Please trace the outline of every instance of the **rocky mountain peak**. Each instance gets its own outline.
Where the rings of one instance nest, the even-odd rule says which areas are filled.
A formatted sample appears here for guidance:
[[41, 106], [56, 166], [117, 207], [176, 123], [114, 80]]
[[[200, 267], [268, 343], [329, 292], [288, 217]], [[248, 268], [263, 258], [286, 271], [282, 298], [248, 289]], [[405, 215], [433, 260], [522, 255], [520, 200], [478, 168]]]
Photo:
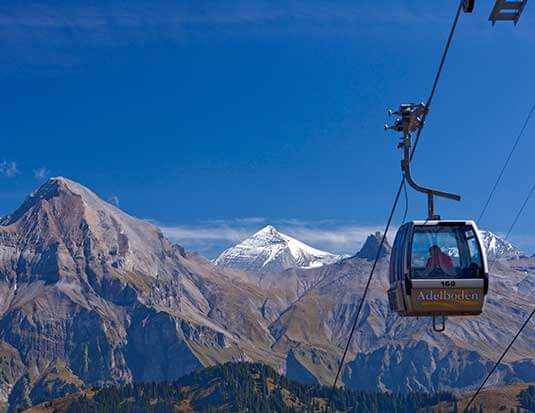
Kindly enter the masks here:
[[281, 234], [273, 225], [268, 225], [263, 228], [255, 233], [248, 239], [252, 243], [260, 244], [264, 244], [268, 243], [275, 242], [275, 243], [284, 241], [284, 234]]
[[[381, 232], [377, 232], [369, 235], [366, 240], [359, 252], [354, 257], [370, 260], [374, 260], [378, 252], [382, 237]], [[390, 254], [391, 248], [387, 238], [381, 249], [380, 253], [379, 258], [383, 258]]]
[[136, 219], [101, 199], [91, 190], [67, 178], [55, 177], [48, 180], [39, 188], [28, 196], [19, 208], [0, 222], [0, 228], [21, 253], [25, 257], [32, 257], [32, 261], [27, 264], [32, 266], [46, 259], [46, 265], [51, 268], [63, 268], [65, 273], [80, 273], [88, 262], [100, 268], [121, 269], [151, 275], [155, 275], [161, 272], [161, 257], [172, 255], [177, 251], [163, 236], [159, 229], [147, 221]]
[[237, 245], [226, 250], [214, 261], [217, 265], [225, 267], [254, 272], [266, 272], [281, 271], [290, 268], [308, 268], [317, 267], [338, 261], [343, 257], [316, 249], [298, 240], [280, 232], [273, 225], [268, 225]]
[[[97, 210], [108, 210], [113, 209], [118, 213], [122, 213], [117, 209], [103, 201], [93, 192], [87, 188], [73, 181], [63, 177], [54, 177], [48, 179], [44, 184], [35, 191], [28, 195], [21, 206], [12, 214], [4, 218], [1, 223], [3, 225], [10, 225], [18, 221], [32, 210], [38, 209], [43, 210], [47, 209], [49, 205], [54, 205], [56, 209], [61, 205], [66, 207], [62, 210], [63, 218], [80, 212], [80, 208], [87, 208]], [[79, 202], [73, 200], [74, 196]]]
[[[89, 190], [76, 182], [61, 176], [56, 177], [52, 177], [47, 180], [45, 184], [44, 184], [30, 195], [44, 197], [54, 196], [61, 192], [70, 191], [74, 193], [80, 194], [83, 192], [90, 192]], [[90, 193], [94, 196], [96, 194]]]
[[274, 235], [278, 235], [279, 234], [275, 227], [271, 225], [267, 225], [256, 233], [255, 235], [264, 234]]
[[494, 233], [490, 231], [480, 231], [487, 254], [488, 258], [496, 259], [509, 258], [517, 258], [525, 254], [518, 249], [510, 242], [500, 237]]
[[103, 200], [96, 194], [88, 188], [74, 181], [61, 176], [50, 178], [36, 191], [29, 195], [31, 197], [41, 199], [47, 199], [59, 196], [74, 195], [80, 197], [89, 207], [98, 208], [105, 205], [114, 209], [119, 210]]

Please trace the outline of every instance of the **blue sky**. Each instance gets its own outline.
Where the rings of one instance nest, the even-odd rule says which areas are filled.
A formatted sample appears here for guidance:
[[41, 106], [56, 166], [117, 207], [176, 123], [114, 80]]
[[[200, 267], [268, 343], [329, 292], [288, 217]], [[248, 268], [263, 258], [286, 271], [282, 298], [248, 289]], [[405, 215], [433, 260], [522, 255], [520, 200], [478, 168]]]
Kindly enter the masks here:
[[[453, 0], [371, 1], [176, 1], [72, 2], [47, 1], [5, 2], [0, 6], [0, 76], [2, 99], [0, 174], [0, 214], [7, 214], [21, 203], [25, 195], [51, 176], [62, 175], [80, 182], [135, 216], [155, 221], [178, 242], [209, 256], [269, 223], [316, 246], [337, 252], [352, 253], [365, 235], [384, 224], [400, 179], [397, 135], [383, 132], [387, 109], [404, 102], [426, 100], [457, 3]], [[535, 98], [534, 70], [535, 12], [529, 3], [517, 28], [507, 22], [492, 27], [487, 18], [494, 1], [478, 0], [475, 13], [462, 17], [413, 166], [415, 176], [423, 183], [462, 194], [463, 202], [438, 201], [438, 211], [446, 218], [470, 218], [478, 215], [502, 164]], [[535, 179], [533, 164], [535, 124], [531, 121], [480, 226], [503, 234]], [[530, 201], [511, 238], [527, 252], [535, 252], [535, 200]], [[424, 197], [409, 191], [409, 219], [425, 215]], [[396, 226], [403, 212], [399, 207]]]

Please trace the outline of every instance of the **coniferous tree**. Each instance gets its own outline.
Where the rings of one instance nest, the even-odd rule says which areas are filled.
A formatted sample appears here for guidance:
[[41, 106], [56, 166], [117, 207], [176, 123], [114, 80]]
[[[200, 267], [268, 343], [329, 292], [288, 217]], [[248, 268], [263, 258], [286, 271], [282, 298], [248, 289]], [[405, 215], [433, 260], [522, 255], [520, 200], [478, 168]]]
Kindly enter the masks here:
[[[269, 413], [273, 412], [288, 413], [301, 412], [305, 413], [366, 412], [403, 413], [418, 411], [437, 404], [442, 401], [449, 402], [456, 406], [456, 399], [450, 393], [425, 394], [415, 393], [403, 395], [396, 395], [373, 392], [357, 391], [339, 388], [331, 394], [331, 388], [317, 385], [306, 385], [292, 381], [276, 373], [271, 367], [259, 364], [239, 363], [230, 363], [193, 373], [173, 383], [137, 383], [120, 387], [111, 387], [96, 389], [92, 400], [82, 395], [68, 410], [73, 413], [142, 413], [166, 413], [175, 411], [175, 407], [186, 399], [191, 399], [191, 406], [197, 411], [205, 413], [228, 412]], [[331, 406], [326, 406], [326, 401], [332, 396]], [[469, 413], [479, 413], [475, 407]], [[194, 397], [195, 394], [203, 394], [203, 397]]]

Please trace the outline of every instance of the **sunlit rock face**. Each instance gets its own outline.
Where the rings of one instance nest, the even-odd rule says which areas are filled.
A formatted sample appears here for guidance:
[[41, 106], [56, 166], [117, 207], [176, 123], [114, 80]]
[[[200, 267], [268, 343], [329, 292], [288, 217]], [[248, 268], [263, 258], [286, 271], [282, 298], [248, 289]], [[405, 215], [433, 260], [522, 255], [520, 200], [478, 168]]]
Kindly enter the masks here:
[[[13, 410], [42, 399], [43, 384], [53, 365], [62, 367], [55, 374], [58, 388], [66, 391], [88, 384], [122, 383], [137, 380], [172, 380], [204, 365], [231, 360], [263, 359], [273, 365], [283, 364], [270, 348], [272, 340], [268, 330], [269, 321], [264, 315], [278, 316], [266, 301], [266, 294], [263, 289], [245, 281], [247, 277], [215, 266], [207, 260], [170, 243], [153, 224], [132, 217], [100, 199], [88, 189], [66, 178], [52, 178], [24, 201], [21, 207], [0, 222], [0, 359], [10, 356], [15, 362], [0, 365], [0, 396], [4, 401], [9, 398]], [[279, 306], [288, 305], [282, 298]]]

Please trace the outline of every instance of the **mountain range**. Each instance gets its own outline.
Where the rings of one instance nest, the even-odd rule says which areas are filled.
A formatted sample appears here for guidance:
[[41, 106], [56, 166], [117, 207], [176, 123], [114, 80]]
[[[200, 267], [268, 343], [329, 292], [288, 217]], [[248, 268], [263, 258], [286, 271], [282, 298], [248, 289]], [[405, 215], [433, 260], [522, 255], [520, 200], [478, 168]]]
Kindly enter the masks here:
[[[157, 227], [148, 222], [131, 217], [81, 185], [64, 178], [52, 178], [29, 196], [16, 211], [0, 220], [0, 398], [11, 412], [92, 385], [119, 385], [132, 382], [174, 380], [203, 367], [230, 361], [258, 361], [304, 383], [332, 384], [372, 262], [366, 257], [353, 256], [319, 266], [304, 263], [311, 268], [292, 267], [284, 270], [257, 272], [223, 267], [168, 241]], [[446, 333], [432, 332], [428, 319], [400, 318], [387, 309], [388, 249], [380, 260], [342, 374], [342, 383], [349, 388], [402, 392], [471, 389], [479, 383], [531, 309], [535, 283], [535, 259], [520, 255], [493, 261], [489, 294], [483, 316], [449, 318]], [[492, 384], [535, 381], [535, 329], [532, 323], [527, 327], [493, 377]]]
[[[268, 225], [238, 244], [223, 251], [213, 262], [220, 266], [250, 272], [278, 272], [293, 268], [309, 269], [335, 263], [351, 256], [347, 255], [339, 255], [316, 249], [298, 240], [280, 232], [273, 225]], [[482, 239], [489, 259], [517, 258], [526, 255], [516, 248], [509, 242], [489, 231], [481, 231]], [[382, 238], [381, 233], [377, 232], [368, 236], [361, 248], [354, 256], [358, 258], [363, 258], [369, 260], [374, 260]], [[390, 254], [391, 246], [387, 239], [380, 252], [380, 258], [385, 258]]]

